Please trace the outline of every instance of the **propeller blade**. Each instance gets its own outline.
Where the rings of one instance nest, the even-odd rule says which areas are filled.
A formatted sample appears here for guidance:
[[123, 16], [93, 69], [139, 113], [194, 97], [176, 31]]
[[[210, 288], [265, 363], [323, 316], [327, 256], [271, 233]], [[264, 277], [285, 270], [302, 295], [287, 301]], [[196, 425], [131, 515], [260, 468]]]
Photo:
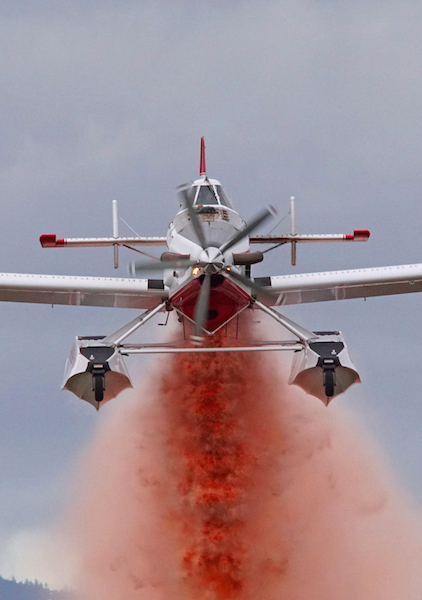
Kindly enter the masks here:
[[202, 249], [206, 249], [207, 246], [204, 231], [196, 211], [193, 206], [193, 201], [189, 191], [191, 188], [188, 184], [184, 184], [180, 186], [179, 185], [178, 190], [183, 202], [186, 207], [197, 238]]
[[252, 280], [242, 275], [235, 271], [230, 269], [230, 270], [226, 268], [223, 272], [230, 277], [235, 280], [242, 284], [246, 287], [259, 293], [259, 294], [268, 298], [273, 297], [268, 290], [264, 287], [256, 283]]
[[129, 274], [134, 277], [138, 276], [144, 272], [153, 271], [159, 271], [165, 269], [172, 269], [187, 268], [199, 264], [195, 261], [182, 259], [180, 260], [168, 261], [158, 262], [160, 261], [148, 263], [144, 262], [132, 262], [129, 266]]
[[272, 207], [268, 205], [262, 212], [258, 214], [246, 228], [237, 234], [227, 242], [220, 247], [220, 251], [223, 253], [231, 248], [250, 233], [271, 216], [273, 216], [276, 214], [276, 210]]
[[205, 273], [201, 288], [195, 308], [194, 315], [195, 326], [194, 329], [194, 338], [198, 343], [203, 337], [203, 330], [205, 326], [207, 319], [209, 307], [210, 288], [211, 278], [210, 273]]
[[262, 252], [258, 251], [253, 251], [255, 252], [233, 253], [233, 264], [238, 266], [245, 265], [249, 265], [256, 264], [263, 261], [264, 257]]

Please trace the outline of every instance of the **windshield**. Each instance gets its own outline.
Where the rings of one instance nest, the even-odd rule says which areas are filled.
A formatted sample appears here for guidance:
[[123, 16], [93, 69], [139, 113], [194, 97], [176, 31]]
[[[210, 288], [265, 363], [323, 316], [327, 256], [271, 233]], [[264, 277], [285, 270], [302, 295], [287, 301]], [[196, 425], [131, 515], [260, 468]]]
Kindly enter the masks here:
[[219, 203], [215, 192], [212, 186], [208, 185], [204, 185], [200, 187], [200, 188], [195, 204], [198, 205], [218, 205]]
[[221, 204], [230, 208], [232, 208], [232, 204], [229, 198], [228, 198], [221, 185], [217, 185], [216, 188]]

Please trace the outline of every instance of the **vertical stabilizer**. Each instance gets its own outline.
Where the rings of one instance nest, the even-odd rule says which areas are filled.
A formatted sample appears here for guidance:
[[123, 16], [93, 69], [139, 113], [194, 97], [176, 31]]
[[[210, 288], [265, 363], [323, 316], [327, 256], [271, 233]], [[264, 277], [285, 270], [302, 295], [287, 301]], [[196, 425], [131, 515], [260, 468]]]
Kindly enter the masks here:
[[200, 176], [206, 176], [205, 152], [205, 144], [204, 137], [201, 137], [200, 159]]

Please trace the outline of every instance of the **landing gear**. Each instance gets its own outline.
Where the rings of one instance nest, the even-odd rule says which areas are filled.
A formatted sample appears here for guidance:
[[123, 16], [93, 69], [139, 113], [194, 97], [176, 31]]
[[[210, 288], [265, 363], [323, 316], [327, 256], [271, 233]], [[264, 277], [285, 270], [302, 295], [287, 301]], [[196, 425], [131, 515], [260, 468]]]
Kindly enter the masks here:
[[103, 401], [104, 397], [104, 375], [100, 373], [101, 374], [93, 374], [93, 388], [95, 399], [96, 402], [100, 402]]
[[330, 399], [335, 395], [336, 379], [336, 369], [341, 366], [338, 355], [344, 348], [343, 342], [333, 341], [328, 342], [314, 342], [310, 343], [310, 348], [319, 355], [317, 366], [322, 368], [323, 374], [323, 385], [326, 398]]
[[334, 396], [334, 389], [335, 385], [334, 378], [334, 371], [335, 367], [331, 367], [333, 368], [325, 368], [324, 371], [324, 383], [325, 393], [328, 399]]
[[99, 403], [104, 400], [105, 380], [106, 372], [110, 371], [110, 368], [108, 362], [103, 362], [103, 363], [91, 361], [88, 365], [87, 370], [92, 373], [92, 390], [94, 393], [94, 398], [95, 402]]

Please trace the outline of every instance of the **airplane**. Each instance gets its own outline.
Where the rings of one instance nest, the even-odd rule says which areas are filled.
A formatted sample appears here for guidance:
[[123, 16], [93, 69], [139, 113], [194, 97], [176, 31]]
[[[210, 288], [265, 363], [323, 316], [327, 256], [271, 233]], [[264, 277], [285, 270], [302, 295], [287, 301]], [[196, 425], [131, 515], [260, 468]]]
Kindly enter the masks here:
[[[132, 384], [123, 358], [133, 354], [292, 351], [293, 359], [289, 383], [297, 385], [326, 404], [360, 380], [341, 331], [313, 332], [293, 321], [277, 310], [287, 305], [409, 293], [422, 291], [422, 264], [251, 278], [251, 266], [264, 260], [264, 252], [252, 248], [270, 244], [270, 249], [290, 243], [292, 265], [296, 264], [297, 243], [367, 242], [371, 234], [366, 230], [356, 230], [351, 234], [299, 234], [296, 230], [294, 197], [290, 202], [290, 233], [282, 235], [255, 235], [255, 230], [277, 212], [269, 205], [247, 224], [241, 218], [218, 180], [209, 178], [206, 171], [204, 138], [201, 138], [199, 179], [179, 187], [180, 208], [170, 225], [166, 237], [123, 237], [119, 236], [117, 200], [112, 202], [113, 236], [103, 238], [59, 238], [54, 234], [44, 234], [39, 238], [42, 248], [112, 247], [114, 251], [114, 268], [119, 267], [119, 248], [124, 247], [139, 252], [138, 246], [164, 246], [168, 247], [155, 262], [131, 264], [131, 277], [117, 278], [0, 273], [0, 301], [143, 309], [143, 313], [108, 336], [77, 336], [66, 364], [63, 387], [98, 408]], [[293, 335], [295, 339], [240, 344], [237, 337], [239, 319], [244, 310], [261, 310]], [[181, 343], [126, 343], [127, 338], [160, 312], [176, 312], [183, 326], [184, 338]], [[138, 279], [139, 274], [163, 268], [162, 279]], [[218, 341], [223, 332], [227, 338], [223, 344]]]

